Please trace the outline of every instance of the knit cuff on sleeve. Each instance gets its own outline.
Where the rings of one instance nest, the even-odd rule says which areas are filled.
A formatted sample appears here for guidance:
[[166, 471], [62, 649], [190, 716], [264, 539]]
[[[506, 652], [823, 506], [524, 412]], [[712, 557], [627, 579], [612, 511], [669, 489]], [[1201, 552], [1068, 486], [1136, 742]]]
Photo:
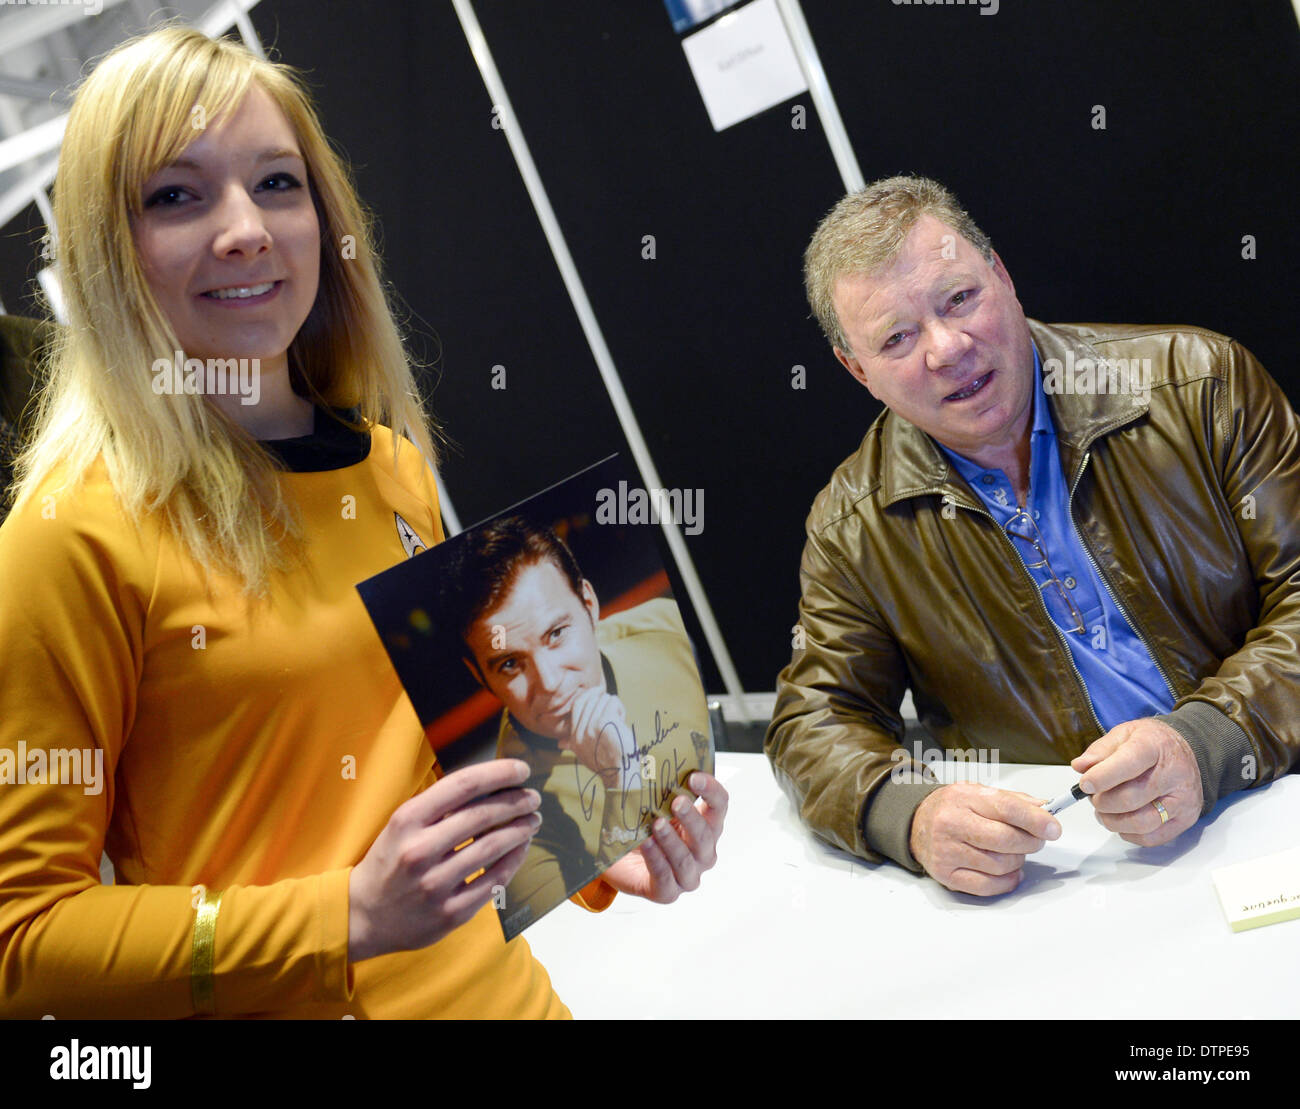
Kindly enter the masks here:
[[1211, 704], [1201, 701], [1188, 701], [1168, 713], [1154, 717], [1177, 730], [1191, 748], [1200, 770], [1204, 799], [1201, 816], [1205, 816], [1224, 795], [1251, 787], [1258, 780], [1254, 750], [1246, 733], [1236, 722]]
[[877, 789], [867, 805], [863, 821], [864, 838], [871, 849], [915, 873], [922, 873], [923, 869], [913, 856], [910, 847], [910, 833], [915, 812], [926, 796], [942, 787], [917, 766], [913, 771], [900, 774], [895, 770]]

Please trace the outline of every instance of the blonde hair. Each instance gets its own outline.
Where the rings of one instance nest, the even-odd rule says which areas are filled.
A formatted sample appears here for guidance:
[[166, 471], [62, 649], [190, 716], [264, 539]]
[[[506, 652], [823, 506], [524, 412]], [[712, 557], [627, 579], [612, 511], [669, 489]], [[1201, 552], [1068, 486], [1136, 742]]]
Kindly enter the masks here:
[[[237, 109], [253, 83], [268, 93], [287, 118], [299, 142], [320, 226], [320, 280], [316, 300], [288, 351], [293, 387], [319, 405], [356, 410], [363, 429], [381, 422], [394, 428], [394, 463], [409, 438], [432, 465], [433, 435], [380, 276], [369, 214], [361, 206], [342, 159], [329, 147], [305, 88], [289, 67], [259, 59], [237, 42], [210, 39], [192, 28], [169, 26], [128, 41], [105, 57], [78, 90], [67, 124], [55, 187], [56, 253], [68, 322], [54, 345], [32, 439], [17, 462], [17, 505], [57, 472], [59, 490], [76, 486], [100, 456], [123, 507], [133, 517], [155, 510], [201, 566], [233, 572], [248, 593], [264, 593], [270, 572], [300, 559], [304, 539], [297, 511], [282, 493], [278, 463], [246, 432], [199, 395], [155, 395], [151, 368], [158, 357], [182, 348], [149, 286], [136, 251], [131, 220], [142, 212], [144, 182], [178, 158], [203, 125]], [[345, 258], [343, 236], [353, 237]]]
[[895, 260], [914, 224], [923, 215], [930, 215], [959, 233], [988, 261], [992, 261], [992, 243], [944, 186], [925, 177], [897, 176], [875, 182], [841, 199], [819, 224], [804, 254], [804, 285], [810, 306], [830, 344], [847, 353], [852, 353], [832, 304], [835, 287], [841, 277], [855, 274], [875, 275]]

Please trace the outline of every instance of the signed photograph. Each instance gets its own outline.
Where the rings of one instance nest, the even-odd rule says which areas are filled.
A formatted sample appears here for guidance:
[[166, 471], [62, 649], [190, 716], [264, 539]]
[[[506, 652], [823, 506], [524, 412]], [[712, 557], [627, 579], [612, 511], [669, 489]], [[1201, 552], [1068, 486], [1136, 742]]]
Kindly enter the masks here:
[[705, 696], [693, 649], [658, 552], [655, 527], [641, 516], [608, 511], [612, 490], [627, 489], [627, 474], [615, 456], [363, 583], [357, 588], [445, 773], [490, 758], [520, 758], [531, 768], [527, 786], [541, 794], [541, 824], [516, 875], [493, 896], [507, 940], [597, 879], [603, 871], [646, 838], [657, 815], [672, 819], [669, 806], [693, 770], [713, 771], [713, 747]]

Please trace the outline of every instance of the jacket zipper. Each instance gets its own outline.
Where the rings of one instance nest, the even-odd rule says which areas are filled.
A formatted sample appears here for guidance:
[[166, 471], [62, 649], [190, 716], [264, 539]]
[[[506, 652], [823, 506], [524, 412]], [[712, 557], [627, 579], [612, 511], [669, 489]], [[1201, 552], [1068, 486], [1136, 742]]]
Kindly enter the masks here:
[[1103, 728], [1092, 704], [1091, 699], [1063, 632], [1051, 617], [1042, 595], [1042, 590], [1024, 565], [1022, 559], [993, 516], [986, 509], [959, 503], [954, 496], [951, 501], [955, 506], [985, 516], [994, 524], [996, 530], [1002, 535], [1011, 551], [1014, 564], [1019, 566], [1024, 576], [1034, 588], [1042, 613], [1060, 640], [1091, 716], [1100, 734], [1105, 734], [1106, 729]]
[[1113, 603], [1145, 648], [1165, 683], [1173, 701], [1178, 702], [1178, 696], [1166, 670], [1145, 636], [1141, 627], [1129, 614], [1118, 600], [1116, 594], [1091, 552], [1085, 535], [1078, 526], [1073, 514], [1073, 496], [1091, 455], [1090, 450], [1085, 453], [1071, 486], [1067, 499], [1067, 513], [1081, 545], [1097, 578], [1103, 583]]

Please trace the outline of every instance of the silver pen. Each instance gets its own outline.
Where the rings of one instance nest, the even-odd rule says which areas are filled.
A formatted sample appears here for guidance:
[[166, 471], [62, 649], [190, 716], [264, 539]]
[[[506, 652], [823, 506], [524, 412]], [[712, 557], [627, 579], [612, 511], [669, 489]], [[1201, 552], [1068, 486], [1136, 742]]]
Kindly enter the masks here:
[[1087, 796], [1077, 783], [1071, 788], [1069, 792], [1047, 803], [1043, 806], [1049, 814], [1055, 815], [1076, 802], [1082, 800]]

